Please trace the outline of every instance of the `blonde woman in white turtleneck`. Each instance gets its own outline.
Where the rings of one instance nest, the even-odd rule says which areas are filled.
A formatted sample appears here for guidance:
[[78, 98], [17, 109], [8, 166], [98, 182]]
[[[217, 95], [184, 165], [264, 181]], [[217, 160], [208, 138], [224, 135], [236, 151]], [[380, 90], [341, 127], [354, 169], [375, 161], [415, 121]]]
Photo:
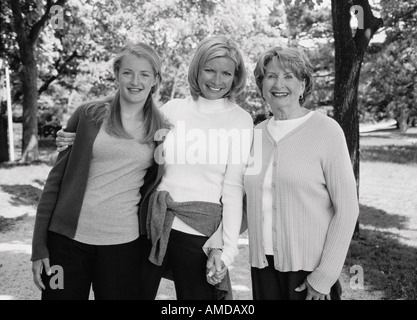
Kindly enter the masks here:
[[266, 51], [259, 57], [254, 73], [258, 89], [274, 115], [254, 128], [262, 132], [262, 139], [254, 139], [254, 148], [262, 146], [262, 156], [255, 157], [255, 161], [259, 161], [262, 169], [258, 175], [249, 174], [244, 176], [244, 184], [247, 197], [248, 229], [253, 298], [257, 300], [293, 300], [312, 299], [317, 300], [340, 299], [341, 287], [338, 280], [352, 236], [359, 211], [355, 180], [344, 134], [337, 122], [321, 113], [308, 110], [304, 105], [313, 88], [312, 67], [307, 57], [295, 48], [274, 47]]
[[[253, 124], [250, 114], [233, 102], [233, 98], [243, 90], [246, 82], [246, 72], [242, 57], [235, 43], [225, 37], [209, 37], [200, 43], [190, 64], [188, 78], [191, 96], [184, 99], [173, 99], [160, 108], [174, 128], [167, 134], [163, 144], [164, 160], [164, 175], [156, 190], [159, 195], [170, 194], [166, 206], [176, 212], [171, 223], [159, 221], [160, 225], [168, 225], [166, 245], [160, 244], [157, 251], [160, 257], [151, 258], [145, 262], [143, 271], [147, 295], [143, 299], [155, 299], [161, 278], [170, 266], [178, 300], [194, 300], [231, 299], [230, 278], [226, 292], [221, 285], [228, 278], [227, 267], [231, 265], [238, 252], [237, 243], [242, 219], [243, 175], [250, 147]], [[219, 246], [208, 253], [209, 259], [203, 249], [212, 234], [216, 232], [221, 234], [221, 242]], [[157, 222], [161, 214], [150, 205], [148, 213]], [[155, 230], [154, 226], [149, 233], [155, 248]], [[211, 210], [216, 211], [221, 215], [214, 219]], [[187, 210], [186, 215], [177, 214], [182, 209]]]

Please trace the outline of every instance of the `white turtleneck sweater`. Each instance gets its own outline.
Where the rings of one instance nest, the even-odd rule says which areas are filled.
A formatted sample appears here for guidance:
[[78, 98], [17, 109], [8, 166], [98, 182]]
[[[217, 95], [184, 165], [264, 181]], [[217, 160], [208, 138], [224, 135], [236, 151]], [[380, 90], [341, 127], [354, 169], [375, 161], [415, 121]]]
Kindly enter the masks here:
[[[160, 108], [162, 112], [174, 126], [164, 141], [165, 163], [165, 172], [157, 191], [165, 190], [169, 192], [174, 201], [178, 202], [193, 201], [203, 201], [217, 203], [223, 203], [223, 250], [222, 259], [227, 267], [231, 264], [238, 252], [237, 245], [242, 218], [243, 176], [249, 153], [253, 129], [253, 121], [249, 113], [227, 99], [210, 100], [200, 97], [196, 102], [191, 97], [184, 99], [173, 99]], [[179, 219], [175, 217], [172, 228], [179, 231], [191, 234], [203, 235]]]

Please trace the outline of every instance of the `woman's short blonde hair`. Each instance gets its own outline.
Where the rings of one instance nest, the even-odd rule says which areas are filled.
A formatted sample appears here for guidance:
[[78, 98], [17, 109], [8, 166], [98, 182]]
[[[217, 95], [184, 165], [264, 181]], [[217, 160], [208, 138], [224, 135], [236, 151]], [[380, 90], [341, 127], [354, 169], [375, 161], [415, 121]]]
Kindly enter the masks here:
[[275, 59], [283, 68], [291, 70], [300, 81], [305, 80], [305, 87], [303, 97], [299, 100], [302, 107], [304, 105], [311, 94], [314, 86], [312, 74], [313, 72], [313, 68], [306, 54], [297, 48], [289, 47], [280, 47], [276, 46], [265, 51], [259, 56], [254, 72], [257, 87], [262, 97], [263, 81], [268, 63]]
[[213, 36], [205, 39], [200, 42], [190, 64], [188, 74], [188, 83], [189, 83], [191, 95], [195, 101], [203, 94], [198, 84], [198, 79], [201, 68], [210, 60], [221, 57], [227, 57], [234, 61], [235, 67], [234, 81], [230, 90], [224, 97], [233, 100], [236, 96], [242, 92], [246, 84], [247, 74], [242, 55], [235, 42], [227, 37], [221, 36]]

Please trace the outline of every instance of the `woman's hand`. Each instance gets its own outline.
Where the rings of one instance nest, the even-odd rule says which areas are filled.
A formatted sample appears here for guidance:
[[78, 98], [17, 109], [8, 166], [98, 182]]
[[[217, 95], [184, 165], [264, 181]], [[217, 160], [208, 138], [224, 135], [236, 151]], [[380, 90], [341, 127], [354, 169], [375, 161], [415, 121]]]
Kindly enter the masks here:
[[46, 258], [42, 259], [33, 261], [32, 266], [33, 280], [35, 284], [38, 288], [40, 290], [45, 290], [45, 286], [42, 281], [41, 278], [41, 273], [44, 268], [46, 273], [49, 277], [51, 274], [50, 263], [49, 258]]
[[58, 152], [61, 152], [65, 150], [74, 143], [76, 134], [77, 133], [65, 132], [64, 129], [62, 129], [57, 132], [56, 143]]
[[330, 294], [323, 294], [317, 291], [308, 283], [307, 279], [305, 279], [305, 280], [300, 286], [295, 289], [295, 291], [299, 292], [303, 291], [307, 289], [307, 291], [306, 300], [331, 300]]
[[211, 249], [209, 255], [208, 260], [206, 266], [206, 274], [207, 280], [211, 285], [215, 285], [221, 282], [222, 280], [225, 276], [227, 272], [227, 268], [224, 263], [221, 259], [222, 251], [221, 249]]

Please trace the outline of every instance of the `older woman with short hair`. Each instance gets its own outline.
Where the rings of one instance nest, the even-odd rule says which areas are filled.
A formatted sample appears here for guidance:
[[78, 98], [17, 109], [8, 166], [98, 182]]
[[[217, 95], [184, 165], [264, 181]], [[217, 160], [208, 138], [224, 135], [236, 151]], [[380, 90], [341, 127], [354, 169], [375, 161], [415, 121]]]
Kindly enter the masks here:
[[254, 130], [262, 130], [262, 139], [254, 139], [254, 148], [262, 146], [262, 155], [254, 158], [255, 162], [260, 160], [262, 169], [259, 174], [245, 174], [244, 182], [247, 198], [249, 244], [253, 295], [253, 299], [288, 299], [292, 300], [313, 299], [340, 299], [341, 289], [338, 279], [345, 260], [359, 211], [356, 185], [344, 133], [336, 121], [318, 112], [309, 110], [305, 106], [313, 88], [312, 67], [306, 55], [295, 48], [274, 47], [266, 51], [259, 57], [254, 73], [259, 91], [273, 113], [272, 117], [259, 124]]

